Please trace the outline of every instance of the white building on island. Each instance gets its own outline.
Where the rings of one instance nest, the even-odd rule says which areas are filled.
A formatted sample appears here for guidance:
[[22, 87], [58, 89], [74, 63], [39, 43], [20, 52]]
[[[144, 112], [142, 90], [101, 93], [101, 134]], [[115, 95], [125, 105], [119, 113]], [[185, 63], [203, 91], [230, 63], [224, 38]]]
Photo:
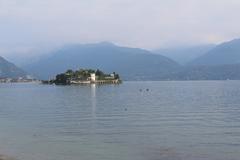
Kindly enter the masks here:
[[96, 74], [94, 73], [92, 73], [90, 74], [91, 78], [90, 76], [91, 81], [95, 82], [96, 80]]

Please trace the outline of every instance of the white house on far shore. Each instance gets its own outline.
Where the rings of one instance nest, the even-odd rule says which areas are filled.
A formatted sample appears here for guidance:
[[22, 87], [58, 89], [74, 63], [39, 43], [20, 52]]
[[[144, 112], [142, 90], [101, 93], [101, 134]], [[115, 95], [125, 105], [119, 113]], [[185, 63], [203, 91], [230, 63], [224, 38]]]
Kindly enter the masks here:
[[94, 73], [89, 74], [91, 75], [90, 80], [91, 78], [91, 81], [95, 82], [96, 80], [96, 74]]

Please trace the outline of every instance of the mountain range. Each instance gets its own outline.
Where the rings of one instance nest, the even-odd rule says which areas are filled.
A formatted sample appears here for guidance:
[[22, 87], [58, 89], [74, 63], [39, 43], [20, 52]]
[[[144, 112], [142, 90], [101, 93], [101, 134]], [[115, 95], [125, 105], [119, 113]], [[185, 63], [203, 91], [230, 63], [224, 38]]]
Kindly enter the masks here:
[[180, 47], [164, 48], [156, 49], [151, 52], [162, 55], [172, 59], [182, 65], [185, 65], [191, 62], [197, 58], [204, 55], [216, 46], [217, 45], [212, 44], [208, 44], [206, 45], [190, 46], [184, 47]]
[[70, 68], [70, 69], [89, 68], [101, 69], [107, 72], [116, 72], [120, 74], [124, 80], [141, 80], [162, 79], [168, 75], [169, 73], [173, 73], [177, 71], [180, 65], [174, 61], [166, 57], [159, 55], [154, 54], [149, 51], [141, 49], [136, 48], [120, 47], [115, 45], [111, 43], [104, 42], [96, 44], [76, 45], [71, 45], [63, 47], [51, 54], [51, 56], [45, 58], [31, 65], [26, 66], [24, 69], [30, 73], [38, 76], [43, 79], [47, 79]]
[[231, 41], [223, 43], [215, 47], [205, 54], [197, 58], [188, 64], [195, 65], [211, 65], [209, 66], [216, 65], [221, 65], [236, 64], [240, 63], [240, 39], [236, 39]]
[[[24, 70], [34, 75], [40, 79], [46, 79], [53, 78], [56, 74], [64, 72], [68, 69], [90, 68], [103, 70], [107, 72], [116, 72], [120, 74], [123, 80], [211, 80], [240, 79], [240, 40], [236, 39], [216, 46], [211, 45], [192, 47], [181, 49], [176, 49], [160, 50], [152, 52], [144, 49], [124, 47], [118, 46], [111, 43], [105, 42], [94, 44], [82, 44], [68, 45], [51, 52], [46, 56], [35, 62], [24, 66]], [[5, 63], [0, 62], [5, 65], [5, 72], [11, 73], [13, 65], [20, 75], [24, 73], [24, 72], [11, 63], [7, 64], [5, 59]], [[3, 65], [0, 66], [2, 75], [3, 77]], [[180, 59], [179, 55], [183, 56]], [[10, 68], [7, 71], [6, 68]]]

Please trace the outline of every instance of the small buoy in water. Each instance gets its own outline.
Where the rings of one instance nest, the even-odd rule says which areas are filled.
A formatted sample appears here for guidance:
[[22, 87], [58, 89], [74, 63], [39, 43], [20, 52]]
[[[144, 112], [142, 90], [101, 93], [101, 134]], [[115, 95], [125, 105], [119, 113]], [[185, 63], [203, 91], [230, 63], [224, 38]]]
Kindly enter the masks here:
[[127, 108], [123, 109], [126, 111], [127, 111]]
[[149, 89], [146, 89], [146, 91], [149, 91]]

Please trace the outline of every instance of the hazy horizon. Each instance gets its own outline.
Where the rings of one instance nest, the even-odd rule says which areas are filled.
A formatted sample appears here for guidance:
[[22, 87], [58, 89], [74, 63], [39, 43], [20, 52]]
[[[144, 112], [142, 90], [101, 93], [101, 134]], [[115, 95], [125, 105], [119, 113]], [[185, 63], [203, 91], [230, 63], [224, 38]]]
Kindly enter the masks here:
[[[109, 41], [121, 46], [136, 47], [151, 50], [157, 48], [165, 48], [183, 46], [192, 46], [206, 44], [217, 44], [240, 37], [240, 24], [236, 19], [236, 15], [240, 15], [240, 1], [236, 0], [213, 0], [209, 1], [205, 0], [200, 1], [194, 0], [185, 0], [181, 1], [173, 0], [166, 1], [160, 0], [144, 0], [140, 2], [136, 0], [107, 0], [103, 1], [97, 0], [90, 0], [86, 1], [80, 0], [46, 0], [40, 1], [20, 0], [0, 0], [0, 20], [1, 24], [0, 29], [1, 38], [0, 43], [0, 55], [5, 56], [9, 54], [23, 53], [28, 54], [29, 51], [33, 50], [53, 48], [57, 46], [74, 43], [95, 43], [105, 41]], [[38, 54], [37, 52], [32, 54]]]

